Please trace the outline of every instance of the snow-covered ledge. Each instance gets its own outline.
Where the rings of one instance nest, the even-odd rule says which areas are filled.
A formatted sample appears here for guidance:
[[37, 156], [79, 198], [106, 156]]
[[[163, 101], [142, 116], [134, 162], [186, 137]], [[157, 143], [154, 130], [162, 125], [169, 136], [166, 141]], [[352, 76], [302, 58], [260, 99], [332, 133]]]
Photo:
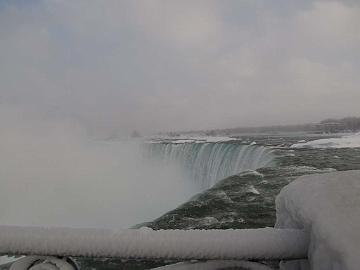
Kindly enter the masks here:
[[277, 215], [276, 228], [289, 228], [304, 229], [310, 233], [310, 245], [308, 251], [308, 261], [288, 262], [282, 264], [282, 268], [287, 270], [292, 269], [303, 270], [307, 269], [320, 270], [356, 270], [360, 269], [360, 171], [347, 171], [324, 174], [305, 176], [299, 178], [284, 188], [276, 199]]

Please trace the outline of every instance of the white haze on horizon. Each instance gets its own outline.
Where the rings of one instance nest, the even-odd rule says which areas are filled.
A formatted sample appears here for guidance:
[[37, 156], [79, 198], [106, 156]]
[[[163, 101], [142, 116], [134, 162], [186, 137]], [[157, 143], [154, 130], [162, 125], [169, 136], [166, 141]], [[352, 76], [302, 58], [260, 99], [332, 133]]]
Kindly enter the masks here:
[[165, 167], [146, 162], [142, 159], [139, 150], [139, 142], [128, 141], [108, 142], [92, 141], [76, 125], [62, 122], [55, 122], [37, 118], [15, 109], [0, 106], [0, 177], [1, 181], [0, 190], [0, 224], [6, 225], [56, 226], [114, 228], [124, 228], [156, 218], [187, 200], [192, 195], [193, 189], [190, 183], [185, 180], [177, 168], [169, 166]]

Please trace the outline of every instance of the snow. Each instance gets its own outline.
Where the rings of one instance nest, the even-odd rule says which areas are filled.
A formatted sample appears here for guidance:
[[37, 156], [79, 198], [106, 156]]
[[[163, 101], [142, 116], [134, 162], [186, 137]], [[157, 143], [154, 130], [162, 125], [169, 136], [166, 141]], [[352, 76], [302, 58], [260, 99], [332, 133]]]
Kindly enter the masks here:
[[213, 136], [208, 136], [210, 137], [195, 137], [195, 140], [199, 141], [203, 141], [211, 143], [212, 142], [224, 142], [238, 140], [238, 139], [230, 137]]
[[14, 261], [18, 259], [18, 258], [6, 256], [0, 256], [0, 265], [6, 264]]
[[192, 143], [195, 143], [196, 141], [192, 139], [178, 139], [180, 140], [175, 140], [171, 141], [171, 143], [176, 144]]
[[195, 143], [212, 143], [225, 142], [238, 140], [240, 139], [230, 137], [212, 136], [183, 136], [176, 138], [170, 137], [154, 139], [150, 139], [149, 143], [161, 143], [165, 142], [174, 144]]
[[149, 228], [121, 230], [84, 229], [72, 228], [51, 228], [4, 226], [0, 226], [0, 254], [6, 254], [68, 256], [110, 257], [127, 258], [144, 258], [183, 259], [211, 259], [220, 260], [243, 259], [278, 259], [305, 258], [308, 244], [308, 237], [302, 230], [265, 228], [261, 229], [231, 230], [190, 230], [186, 231], [178, 230], [166, 230], [154, 231]]
[[239, 269], [240, 266], [242, 268], [240, 269], [257, 270], [269, 270], [273, 269], [269, 267], [258, 263], [243, 261], [209, 261], [207, 262], [184, 262], [171, 265], [169, 265], [157, 268], [154, 268], [154, 270], [207, 270], [230, 269]]
[[319, 270], [338, 269], [355, 270], [359, 269], [360, 263], [360, 251], [359, 247], [360, 239], [360, 171], [349, 171], [345, 172], [337, 172], [304, 176], [299, 178], [284, 188], [276, 199], [277, 217], [276, 228], [290, 228], [303, 229], [309, 233], [310, 241], [308, 255], [309, 261], [305, 264], [303, 260], [298, 264], [295, 262], [282, 264], [282, 269], [310, 269]]
[[355, 148], [360, 147], [360, 133], [356, 133], [356, 134], [347, 135], [339, 138], [334, 138], [322, 139], [306, 142], [302, 142], [295, 144], [294, 144], [290, 147], [295, 148]]
[[64, 260], [54, 257], [32, 256], [28, 256], [18, 260], [13, 264], [11, 265], [10, 270], [22, 270], [26, 269], [33, 270], [74, 270], [75, 268], [68, 262]]

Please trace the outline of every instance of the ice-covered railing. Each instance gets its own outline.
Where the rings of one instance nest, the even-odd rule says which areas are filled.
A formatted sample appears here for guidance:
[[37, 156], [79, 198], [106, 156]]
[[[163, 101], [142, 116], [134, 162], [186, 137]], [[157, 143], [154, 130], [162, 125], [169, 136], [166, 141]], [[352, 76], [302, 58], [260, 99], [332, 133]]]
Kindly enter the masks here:
[[179, 259], [183, 260], [194, 259], [219, 259], [223, 260], [238, 259], [294, 259], [306, 257], [308, 242], [307, 236], [302, 230], [269, 228], [259, 229], [231, 230], [163, 230], [157, 231], [147, 228], [135, 230], [122, 230], [118, 231], [93, 229], [58, 228], [17, 227], [9, 226], [0, 226], [0, 254], [26, 255], [78, 256], [95, 257], [137, 258], [156, 259]]

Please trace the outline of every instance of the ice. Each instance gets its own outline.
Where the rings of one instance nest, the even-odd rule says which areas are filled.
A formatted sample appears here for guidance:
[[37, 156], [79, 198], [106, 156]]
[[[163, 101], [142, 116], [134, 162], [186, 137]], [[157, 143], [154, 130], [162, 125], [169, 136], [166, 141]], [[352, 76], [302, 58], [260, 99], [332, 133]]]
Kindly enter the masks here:
[[238, 140], [238, 139], [230, 137], [212, 136], [208, 136], [204, 137], [195, 137], [194, 139], [198, 141], [204, 141], [209, 143], [214, 142], [212, 143], [220, 142], [224, 142]]
[[269, 267], [262, 264], [252, 262], [242, 261], [209, 261], [207, 262], [184, 262], [152, 269], [155, 270], [209, 270], [230, 269], [263, 270], [269, 270], [273, 269]]
[[[64, 260], [54, 257], [31, 256], [30, 256], [19, 259], [15, 263], [11, 265], [10, 270], [22, 270], [26, 269], [33, 270], [73, 270], [75, 269], [72, 264]], [[42, 264], [37, 264], [37, 263], [41, 263]]]
[[290, 147], [294, 148], [307, 148], [305, 147], [314, 148], [355, 148], [360, 147], [360, 133], [356, 133], [338, 138], [334, 138], [322, 139], [294, 144]]
[[171, 143], [176, 144], [192, 143], [196, 142], [197, 141], [190, 139], [180, 139], [178, 140], [171, 141]]
[[136, 230], [118, 230], [120, 231], [95, 229], [59, 228], [22, 227], [8, 226], [0, 226], [0, 254], [13, 254], [47, 256], [77, 256], [100, 257], [135, 258], [192, 259], [209, 259], [220, 260], [243, 259], [281, 259], [302, 258], [306, 257], [308, 242], [307, 234], [300, 230], [289, 229], [281, 230], [272, 228], [237, 230], [190, 230], [186, 231], [178, 230], [166, 230], [154, 231], [148, 227]]
[[153, 138], [147, 141], [153, 143], [161, 143], [166, 141], [166, 142], [175, 144], [194, 143], [214, 143], [232, 141], [238, 140], [240, 139], [230, 137], [218, 136], [183, 136], [173, 138], [175, 137]]
[[277, 217], [276, 228], [292, 228], [303, 229], [309, 233], [310, 241], [308, 256], [309, 260], [307, 265], [303, 260], [298, 265], [294, 262], [290, 263], [284, 263], [281, 269], [306, 269], [323, 270], [336, 269], [356, 270], [360, 268], [360, 248], [359, 250], [360, 236], [360, 171], [349, 171], [345, 172], [337, 172], [304, 176], [296, 180], [284, 188], [276, 199]]

